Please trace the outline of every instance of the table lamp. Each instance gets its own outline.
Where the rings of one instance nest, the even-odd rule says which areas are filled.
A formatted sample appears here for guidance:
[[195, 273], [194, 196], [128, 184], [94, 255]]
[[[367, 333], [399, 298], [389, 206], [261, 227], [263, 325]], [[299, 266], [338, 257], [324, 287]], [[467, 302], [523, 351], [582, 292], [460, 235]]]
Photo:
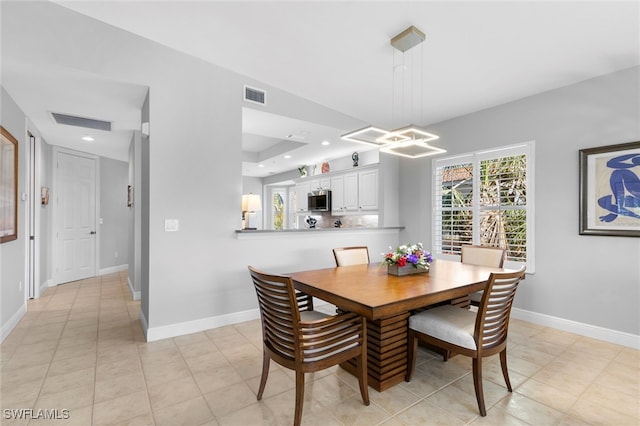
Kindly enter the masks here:
[[243, 230], [256, 230], [257, 228], [253, 227], [249, 227], [250, 223], [250, 214], [262, 210], [260, 197], [259, 195], [250, 193], [251, 194], [242, 194], [242, 210]]

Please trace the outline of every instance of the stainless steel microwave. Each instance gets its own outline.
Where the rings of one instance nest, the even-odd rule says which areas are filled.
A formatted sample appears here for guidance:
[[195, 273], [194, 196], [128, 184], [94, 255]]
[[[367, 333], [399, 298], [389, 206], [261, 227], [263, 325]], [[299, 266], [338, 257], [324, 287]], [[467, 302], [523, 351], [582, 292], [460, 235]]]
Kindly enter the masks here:
[[308, 194], [308, 207], [309, 211], [331, 211], [331, 190], [317, 190], [319, 191], [314, 191]]

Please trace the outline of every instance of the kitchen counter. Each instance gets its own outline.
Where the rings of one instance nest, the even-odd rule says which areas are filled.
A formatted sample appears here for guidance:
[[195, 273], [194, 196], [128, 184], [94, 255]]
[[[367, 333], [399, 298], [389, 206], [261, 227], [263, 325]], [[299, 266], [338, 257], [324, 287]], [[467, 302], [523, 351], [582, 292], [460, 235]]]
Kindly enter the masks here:
[[331, 228], [297, 229], [275, 230], [235, 230], [238, 239], [257, 237], [269, 238], [267, 237], [289, 237], [298, 236], [308, 237], [309, 234], [324, 235], [330, 236], [331, 234], [338, 233], [342, 234], [351, 233], [362, 233], [397, 232], [406, 228], [403, 226], [397, 226], [393, 227], [353, 227]]

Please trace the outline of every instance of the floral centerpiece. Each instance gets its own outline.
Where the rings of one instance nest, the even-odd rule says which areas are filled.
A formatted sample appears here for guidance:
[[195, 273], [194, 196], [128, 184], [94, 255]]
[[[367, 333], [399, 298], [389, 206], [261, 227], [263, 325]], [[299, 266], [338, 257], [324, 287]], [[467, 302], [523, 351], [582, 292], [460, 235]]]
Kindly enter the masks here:
[[384, 254], [384, 259], [382, 265], [387, 265], [389, 273], [395, 275], [403, 275], [423, 272], [427, 272], [431, 263], [433, 262], [433, 257], [429, 251], [424, 250], [422, 243], [399, 245], [395, 250]]

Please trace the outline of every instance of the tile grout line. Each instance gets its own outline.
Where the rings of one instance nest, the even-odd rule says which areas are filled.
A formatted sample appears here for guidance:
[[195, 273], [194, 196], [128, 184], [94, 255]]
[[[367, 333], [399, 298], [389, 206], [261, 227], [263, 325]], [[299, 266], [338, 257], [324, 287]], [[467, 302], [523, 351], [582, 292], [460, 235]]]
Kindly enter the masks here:
[[[42, 395], [42, 392], [46, 382], [49, 377], [49, 373], [59, 347], [61, 339], [68, 322], [71, 308], [69, 308], [67, 312], [63, 327], [58, 337], [51, 357], [48, 364], [47, 370], [41, 383], [40, 388], [36, 397], [35, 396], [34, 404], [33, 408], [36, 409], [39, 400]], [[43, 305], [43, 310], [45, 310], [51, 302], [52, 297]], [[58, 287], [56, 285], [54, 295], [58, 294]], [[34, 420], [33, 418], [28, 421], [29, 426]], [[73, 300], [75, 301], [77, 295], [77, 289]], [[38, 316], [39, 318], [42, 314], [42, 309]], [[74, 303], [72, 301], [71, 305]], [[29, 327], [30, 329], [33, 327]]]
[[[195, 384], [200, 394], [199, 396], [203, 399], [213, 418], [217, 423], [218, 421], [217, 416], [216, 416], [205, 395], [200, 385], [196, 379], [192, 370], [184, 355], [183, 351], [181, 347], [175, 340], [175, 338], [172, 338], [173, 343], [176, 347], [181, 358], [188, 370], [191, 378]], [[203, 334], [208, 338], [207, 333]]]
[[[612, 357], [606, 365], [602, 369], [598, 374], [585, 388], [571, 405], [565, 413], [564, 412], [563, 420], [571, 416], [571, 410], [578, 404], [582, 397], [586, 394], [589, 389], [595, 385], [598, 379], [602, 374], [610, 365], [614, 363], [616, 357], [621, 354], [624, 348], [620, 347], [616, 356]], [[581, 337], [565, 349], [565, 351], [577, 344], [579, 341], [584, 339], [584, 337]], [[608, 408], [618, 413], [626, 416], [626, 413], [622, 413], [614, 408]]]
[[96, 334], [96, 346], [95, 357], [94, 380], [93, 393], [91, 409], [91, 424], [93, 425], [95, 422], [94, 418], [96, 401], [97, 381], [98, 360], [99, 356], [99, 341], [100, 319], [100, 315], [102, 306], [102, 278], [100, 278], [100, 282], [96, 284], [99, 285], [98, 313], [97, 315]]

